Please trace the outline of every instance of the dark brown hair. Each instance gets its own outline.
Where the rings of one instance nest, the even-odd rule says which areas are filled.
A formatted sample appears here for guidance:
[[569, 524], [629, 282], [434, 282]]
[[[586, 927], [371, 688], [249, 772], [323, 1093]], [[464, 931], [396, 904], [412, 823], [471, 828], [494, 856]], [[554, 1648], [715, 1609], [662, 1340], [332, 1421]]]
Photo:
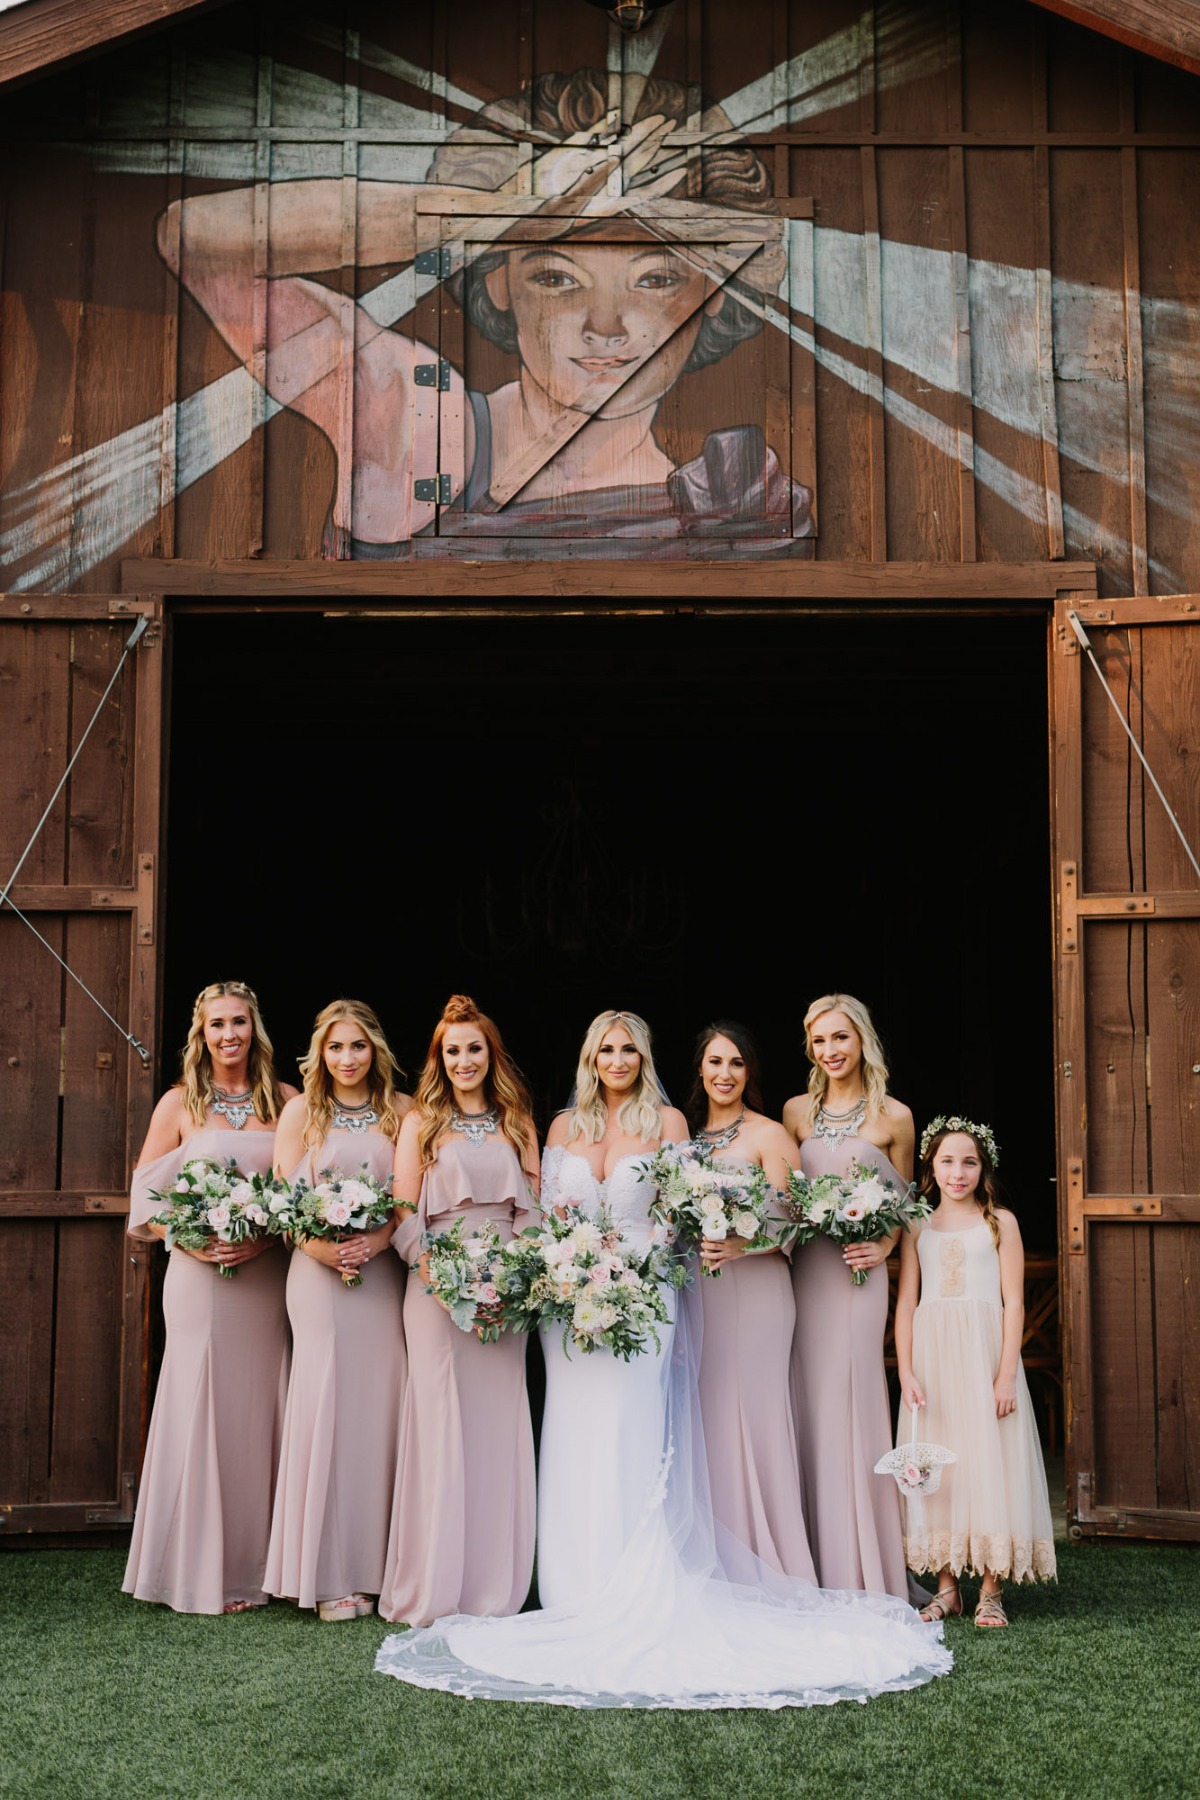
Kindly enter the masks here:
[[745, 1063], [746, 1071], [744, 1101], [751, 1111], [760, 1112], [764, 1110], [761, 1092], [761, 1061], [755, 1041], [747, 1027], [734, 1020], [718, 1019], [703, 1029], [695, 1040], [692, 1056], [693, 1083], [684, 1109], [692, 1130], [702, 1128], [707, 1116], [708, 1096], [704, 1087], [702, 1073], [703, 1061], [708, 1047], [715, 1037], [722, 1036], [732, 1042]]

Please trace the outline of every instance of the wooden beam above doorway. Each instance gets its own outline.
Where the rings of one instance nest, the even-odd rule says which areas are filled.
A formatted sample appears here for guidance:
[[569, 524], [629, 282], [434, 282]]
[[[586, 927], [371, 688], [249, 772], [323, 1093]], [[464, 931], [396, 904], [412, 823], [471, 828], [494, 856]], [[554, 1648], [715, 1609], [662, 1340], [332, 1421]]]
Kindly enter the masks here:
[[1046, 604], [1062, 598], [1095, 599], [1097, 592], [1096, 565], [1090, 562], [962, 563], [731, 561], [722, 562], [603, 560], [502, 562], [423, 558], [397, 562], [220, 560], [210, 561], [138, 559], [122, 563], [122, 592], [195, 598], [285, 602], [299, 597], [410, 602], [454, 601], [453, 611], [512, 609], [513, 602], [543, 609], [546, 602], [581, 599], [651, 603], [651, 610], [675, 611], [695, 606], [751, 615], [759, 610], [839, 600], [885, 610]]
[[1200, 7], [1195, 0], [1033, 0], [1034, 4], [1117, 41], [1133, 49], [1171, 63], [1194, 74], [1200, 73]]

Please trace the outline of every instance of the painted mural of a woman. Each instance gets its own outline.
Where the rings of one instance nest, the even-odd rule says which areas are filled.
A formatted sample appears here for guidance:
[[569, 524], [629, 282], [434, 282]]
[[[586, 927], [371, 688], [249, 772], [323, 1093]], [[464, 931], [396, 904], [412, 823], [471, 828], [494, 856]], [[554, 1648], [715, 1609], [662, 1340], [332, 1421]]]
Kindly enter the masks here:
[[[447, 286], [482, 336], [518, 359], [517, 376], [483, 394], [453, 368], [437, 414], [416, 382], [417, 367], [437, 361], [437, 349], [398, 331], [368, 286], [357, 300], [329, 285], [342, 230], [343, 183], [328, 179], [281, 181], [270, 188], [265, 384], [274, 401], [305, 415], [336, 443], [345, 439], [343, 364], [353, 355], [353, 481], [340, 483], [332, 527], [341, 555], [399, 558], [438, 528], [434, 501], [416, 497], [413, 478], [448, 464], [453, 482], [440, 529], [472, 540], [469, 555], [558, 555], [554, 540], [591, 538], [598, 556], [806, 556], [812, 553], [811, 491], [788, 478], [758, 424], [735, 418], [706, 437], [699, 456], [678, 464], [655, 435], [660, 404], [681, 377], [715, 362], [762, 327], [787, 265], [784, 232], [766, 167], [754, 150], [737, 143], [719, 108], [705, 109], [702, 196], [688, 200], [686, 156], [664, 143], [687, 119], [688, 90], [672, 80], [649, 79], [631, 124], [618, 135], [607, 109], [607, 78], [596, 70], [538, 77], [528, 99], [494, 101], [436, 150], [425, 184], [361, 181], [357, 189], [356, 260], [360, 270], [410, 265], [417, 252], [417, 209], [462, 216], [461, 239]], [[256, 310], [252, 275], [253, 191], [245, 188], [178, 201], [159, 228], [162, 252], [235, 353], [253, 366]], [[530, 137], [537, 147], [528, 193], [519, 195], [518, 166]]]

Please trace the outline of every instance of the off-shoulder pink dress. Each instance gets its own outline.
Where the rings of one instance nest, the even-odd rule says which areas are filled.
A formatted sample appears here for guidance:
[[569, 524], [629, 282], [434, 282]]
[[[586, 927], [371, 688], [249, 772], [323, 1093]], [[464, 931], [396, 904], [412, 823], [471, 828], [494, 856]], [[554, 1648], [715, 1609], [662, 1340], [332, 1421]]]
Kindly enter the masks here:
[[[788, 1261], [781, 1253], [747, 1255], [724, 1264], [719, 1277], [698, 1276], [696, 1286], [702, 1300], [703, 1330], [699, 1390], [714, 1519], [738, 1544], [747, 1546], [763, 1563], [787, 1575], [815, 1582], [816, 1575], [804, 1524], [798, 1452], [789, 1392], [791, 1355], [796, 1313]], [[720, 1160], [738, 1168], [749, 1168], [747, 1160], [728, 1155]], [[722, 1547], [726, 1565], [737, 1556], [726, 1542]]]
[[[410, 1374], [402, 1416], [399, 1461], [380, 1611], [385, 1618], [422, 1626], [445, 1614], [506, 1615], [519, 1611], [531, 1583], [535, 1529], [535, 1481], [532, 1431], [525, 1380], [526, 1338], [507, 1334], [490, 1344], [458, 1329], [417, 1275], [408, 1280], [404, 1311]], [[421, 1254], [423, 1232], [441, 1233], [462, 1217], [468, 1229], [491, 1220], [506, 1240], [537, 1220], [538, 1213], [520, 1162], [509, 1142], [498, 1134], [475, 1146], [460, 1136], [447, 1136], [423, 1181], [417, 1211], [402, 1220], [394, 1240], [402, 1258], [414, 1265]]]
[[[354, 1593], [379, 1594], [382, 1585], [395, 1474], [400, 1412], [407, 1370], [403, 1325], [403, 1265], [390, 1249], [372, 1258], [362, 1270], [362, 1286], [348, 1289], [338, 1272], [295, 1248], [291, 1256], [287, 1282], [287, 1307], [293, 1334], [293, 1355], [265, 1581], [267, 1591], [309, 1607]], [[321, 1145], [308, 1152], [291, 1177], [317, 1182], [325, 1169], [337, 1168], [345, 1177], [357, 1174], [365, 1163], [370, 1177], [381, 1182], [391, 1177], [395, 1146], [382, 1132], [333, 1129]]]
[[[872, 1269], [865, 1284], [855, 1287], [839, 1246], [822, 1236], [794, 1249], [792, 1265], [796, 1318], [792, 1363], [792, 1384], [809, 1541], [822, 1588], [857, 1589], [909, 1597], [898, 1501], [895, 1482], [874, 1473], [874, 1464], [893, 1446], [883, 1352], [889, 1293], [886, 1267]], [[859, 1136], [834, 1145], [813, 1135], [801, 1145], [801, 1167], [805, 1174], [848, 1173], [853, 1162], [874, 1167], [904, 1190], [909, 1186], [877, 1147]]]
[[[166, 1346], [152, 1413], [135, 1520], [123, 1588], [139, 1599], [163, 1603], [180, 1612], [218, 1614], [229, 1604], [265, 1604], [264, 1574], [288, 1373], [288, 1335], [285, 1297], [286, 1257], [275, 1244], [227, 1280], [214, 1266], [178, 1250], [170, 1254], [163, 1295]], [[270, 1169], [274, 1138], [271, 1131], [204, 1127], [173, 1151], [134, 1171], [129, 1232], [139, 1236], [162, 1203], [150, 1199], [151, 1190], [166, 1191], [185, 1162], [201, 1156], [224, 1164], [233, 1159], [243, 1176]]]

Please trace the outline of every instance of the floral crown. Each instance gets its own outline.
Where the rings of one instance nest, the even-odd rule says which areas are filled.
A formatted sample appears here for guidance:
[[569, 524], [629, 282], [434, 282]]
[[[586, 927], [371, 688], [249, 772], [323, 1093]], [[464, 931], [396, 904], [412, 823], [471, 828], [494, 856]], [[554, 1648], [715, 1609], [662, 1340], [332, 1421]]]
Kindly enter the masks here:
[[924, 1128], [920, 1143], [920, 1156], [924, 1159], [934, 1138], [942, 1133], [962, 1132], [972, 1136], [983, 1145], [993, 1166], [999, 1167], [999, 1149], [990, 1127], [984, 1124], [977, 1123], [958, 1115], [939, 1115]]

